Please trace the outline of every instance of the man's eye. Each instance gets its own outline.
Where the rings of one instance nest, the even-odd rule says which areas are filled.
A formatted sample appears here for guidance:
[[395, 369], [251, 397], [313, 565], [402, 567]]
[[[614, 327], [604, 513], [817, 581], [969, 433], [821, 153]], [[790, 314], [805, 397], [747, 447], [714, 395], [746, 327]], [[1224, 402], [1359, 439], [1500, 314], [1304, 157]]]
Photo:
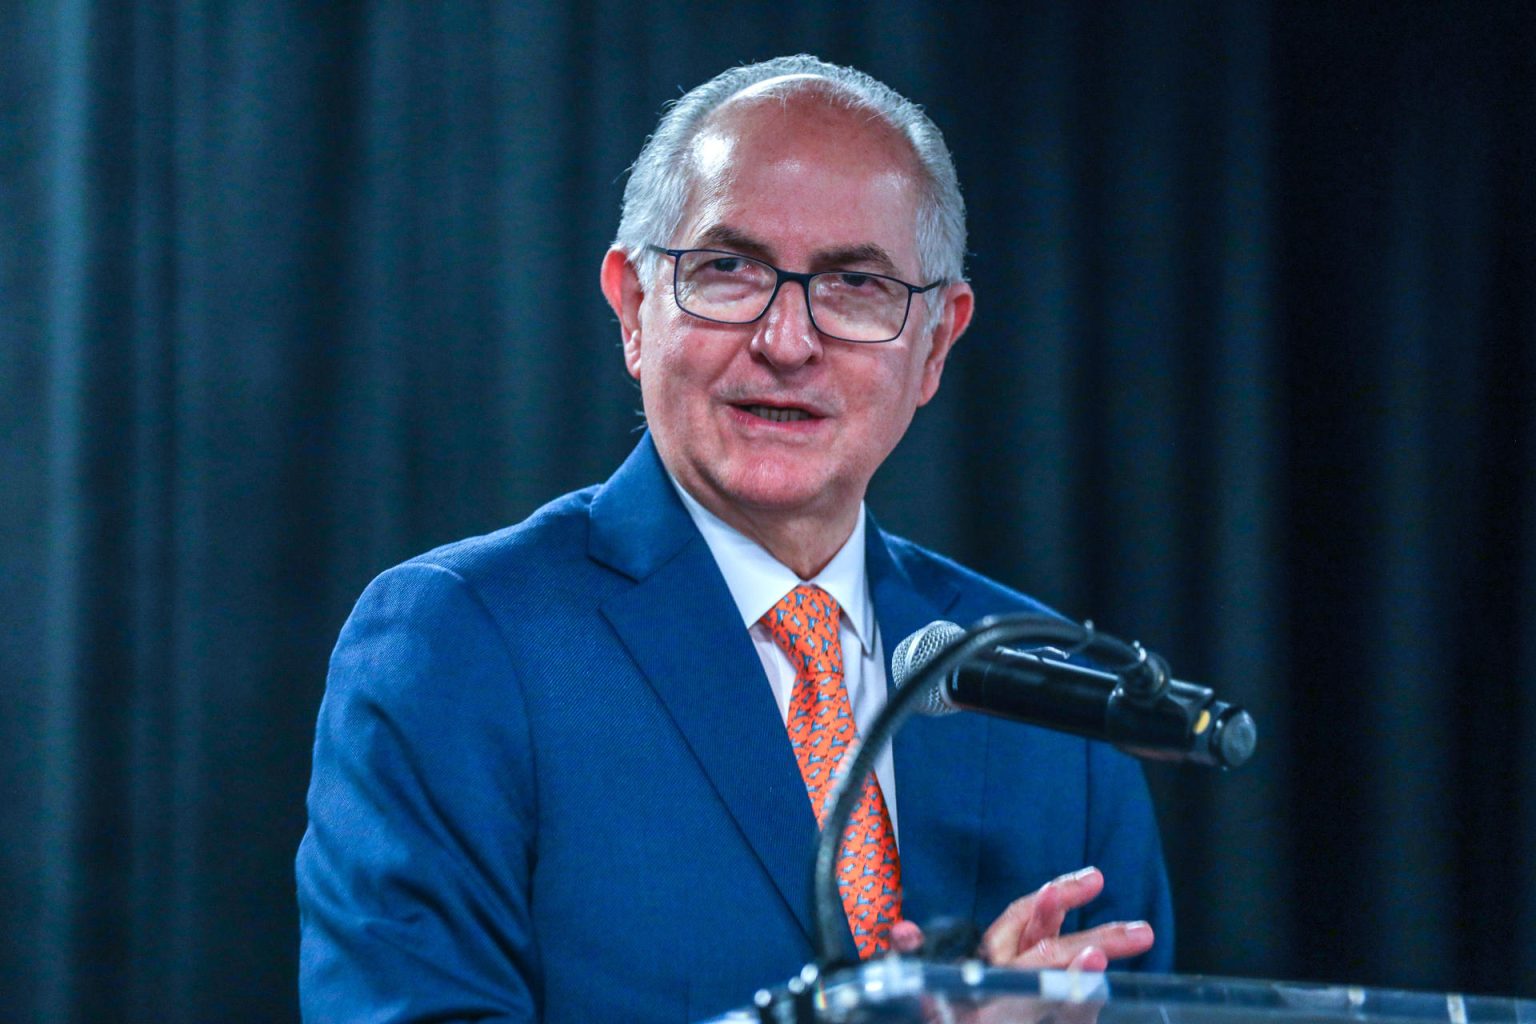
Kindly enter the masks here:
[[855, 289], [865, 287], [873, 282], [871, 275], [847, 272], [838, 274], [838, 285]]
[[743, 268], [744, 262], [740, 257], [720, 257], [709, 260], [706, 269], [712, 272], [723, 273], [732, 273]]

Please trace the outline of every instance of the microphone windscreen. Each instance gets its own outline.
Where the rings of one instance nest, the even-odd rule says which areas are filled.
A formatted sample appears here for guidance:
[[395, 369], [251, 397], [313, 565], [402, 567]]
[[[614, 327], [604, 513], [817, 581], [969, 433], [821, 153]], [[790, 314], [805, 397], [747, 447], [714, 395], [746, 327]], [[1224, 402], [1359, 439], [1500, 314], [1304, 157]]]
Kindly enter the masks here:
[[[937, 620], [916, 631], [900, 642], [892, 656], [892, 683], [898, 688], [904, 685], [928, 663], [963, 636], [965, 631], [955, 623], [944, 620]], [[951, 714], [959, 710], [944, 699], [940, 680], [935, 680], [923, 697], [917, 700], [914, 708], [918, 713], [931, 716]]]

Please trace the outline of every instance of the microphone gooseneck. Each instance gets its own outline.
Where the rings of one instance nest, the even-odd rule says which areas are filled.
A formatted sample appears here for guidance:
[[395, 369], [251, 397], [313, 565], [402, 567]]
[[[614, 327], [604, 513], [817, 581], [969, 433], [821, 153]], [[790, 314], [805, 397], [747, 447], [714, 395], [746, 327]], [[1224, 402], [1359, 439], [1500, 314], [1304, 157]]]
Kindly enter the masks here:
[[[817, 962], [826, 971], [845, 962], [847, 929], [837, 885], [836, 862], [842, 836], [878, 754], [913, 711], [929, 715], [975, 710], [1109, 741], [1137, 756], [1181, 760], [1227, 768], [1242, 765], [1251, 755], [1257, 735], [1248, 712], [1216, 700], [1210, 689], [1172, 680], [1164, 661], [1138, 644], [1128, 644], [1093, 628], [1049, 615], [1028, 613], [989, 617], [968, 631], [950, 622], [937, 621], [904, 639], [892, 655], [892, 680], [896, 688], [848, 759], [834, 789], [831, 808], [818, 839], [813, 880]], [[1118, 668], [1113, 674], [1073, 665], [1059, 652], [1050, 655], [1009, 648], [1017, 644], [1055, 645]], [[1044, 715], [1036, 705], [1062, 687], [1071, 698], [1048, 700]]]

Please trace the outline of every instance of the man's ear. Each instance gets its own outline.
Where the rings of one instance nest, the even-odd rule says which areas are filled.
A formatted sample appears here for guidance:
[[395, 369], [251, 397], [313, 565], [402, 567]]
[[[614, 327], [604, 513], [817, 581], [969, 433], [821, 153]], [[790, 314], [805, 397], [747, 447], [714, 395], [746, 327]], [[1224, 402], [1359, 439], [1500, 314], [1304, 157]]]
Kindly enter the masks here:
[[941, 311], [931, 339], [929, 352], [925, 355], [918, 404], [923, 405], [930, 401], [938, 390], [946, 359], [953, 346], [969, 325], [974, 311], [974, 294], [968, 283], [960, 282], [946, 287]]
[[631, 375], [638, 381], [641, 371], [641, 345], [640, 308], [645, 295], [638, 273], [625, 250], [615, 246], [609, 249], [603, 259], [600, 271], [600, 287], [619, 322], [626, 367]]

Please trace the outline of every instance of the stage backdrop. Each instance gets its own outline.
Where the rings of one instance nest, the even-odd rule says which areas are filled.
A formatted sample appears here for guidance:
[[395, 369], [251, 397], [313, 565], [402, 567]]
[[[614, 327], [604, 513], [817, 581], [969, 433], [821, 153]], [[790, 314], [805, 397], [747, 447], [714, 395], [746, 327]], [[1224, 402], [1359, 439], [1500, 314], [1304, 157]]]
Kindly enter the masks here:
[[1252, 708], [1263, 736], [1254, 764], [1228, 777], [1153, 769], [1180, 912], [1178, 965], [1187, 971], [1536, 994], [1536, 404], [1536, 38], [1530, 4], [1046, 3], [778, 3], [274, 4], [264, 0], [136, 5], [63, 0], [3, 5], [0, 71], [0, 618], [0, 1019], [32, 1021], [273, 1021], [293, 1018], [297, 928], [291, 871], [328, 651], [353, 599], [376, 572], [432, 545], [515, 521], [560, 492], [603, 479], [635, 441], [638, 402], [596, 281], [627, 168], [664, 102], [731, 63], [805, 49], [865, 68], [925, 104], [949, 137], [967, 193], [978, 315], [932, 405], [878, 479], [870, 502], [885, 524], [1167, 656], [1178, 672]]

